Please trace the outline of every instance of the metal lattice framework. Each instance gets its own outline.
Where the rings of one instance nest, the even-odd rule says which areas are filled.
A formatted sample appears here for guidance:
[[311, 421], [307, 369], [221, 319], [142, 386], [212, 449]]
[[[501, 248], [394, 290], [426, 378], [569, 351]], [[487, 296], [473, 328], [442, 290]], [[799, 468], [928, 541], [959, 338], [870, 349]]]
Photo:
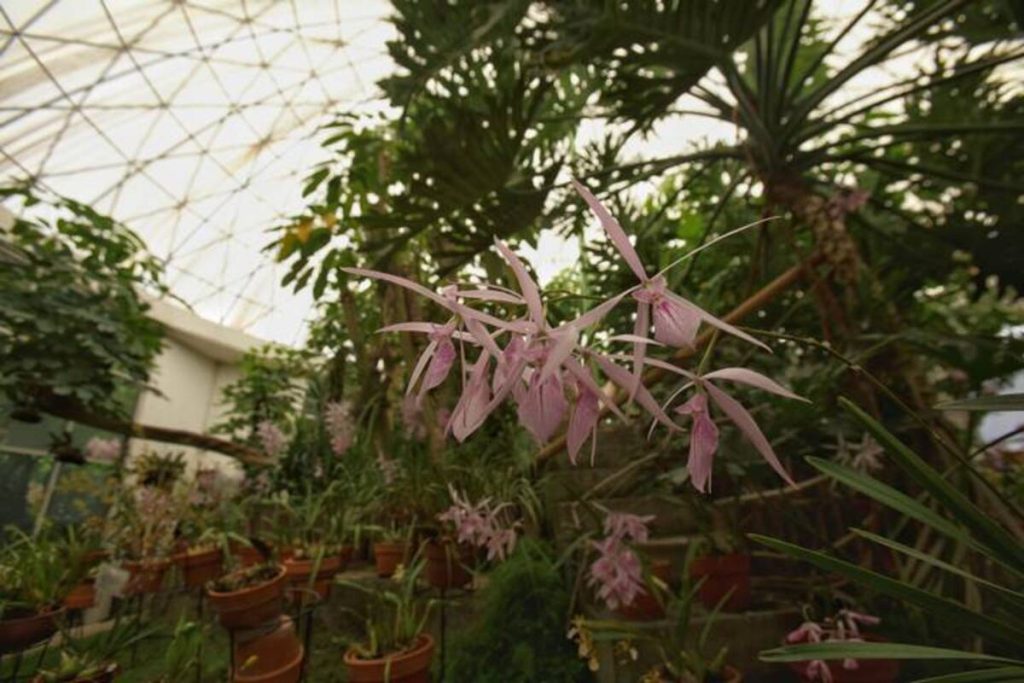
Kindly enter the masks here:
[[320, 157], [317, 129], [332, 113], [380, 108], [374, 83], [393, 68], [383, 45], [392, 33], [384, 0], [22, 0], [0, 4], [0, 181], [31, 179], [49, 190], [90, 204], [138, 231], [154, 254], [165, 260], [171, 291], [204, 317], [283, 343], [300, 342], [311, 301], [281, 288], [279, 269], [262, 249], [269, 240], [266, 230], [300, 207], [299, 180]]

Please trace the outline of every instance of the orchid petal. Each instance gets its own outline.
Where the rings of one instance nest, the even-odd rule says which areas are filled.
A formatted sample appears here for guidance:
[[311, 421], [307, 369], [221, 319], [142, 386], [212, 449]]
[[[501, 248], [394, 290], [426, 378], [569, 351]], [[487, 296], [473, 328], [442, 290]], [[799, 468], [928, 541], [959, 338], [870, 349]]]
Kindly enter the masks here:
[[560, 368], [564, 362], [573, 352], [577, 347], [578, 331], [571, 326], [563, 331], [549, 333], [555, 340], [555, 344], [550, 350], [540, 373], [540, 380], [544, 381]]
[[697, 308], [684, 305], [685, 300], [680, 297], [671, 297], [666, 295], [653, 304], [653, 315], [655, 339], [664, 344], [683, 349], [692, 349], [702, 318]]
[[490, 359], [489, 354], [482, 353], [471, 369], [468, 381], [458, 402], [453, 410], [449, 423], [449, 428], [459, 442], [464, 441], [482, 421], [482, 416], [491, 398], [489, 385], [486, 375]]
[[789, 485], [796, 486], [794, 482], [779, 460], [768, 441], [748, 411], [738, 402], [726, 393], [709, 382], [703, 384], [713, 400], [739, 429], [770, 465]]
[[788, 398], [807, 402], [811, 402], [792, 392], [764, 375], [748, 369], [735, 367], [736, 368], [723, 368], [704, 375], [702, 378], [706, 380], [717, 379], [742, 383]]
[[528, 272], [525, 266], [515, 253], [510, 250], [501, 240], [496, 239], [495, 243], [499, 251], [511, 267], [520, 287], [532, 320], [540, 326], [544, 326], [545, 322], [543, 308], [538, 287]]
[[582, 387], [571, 415], [567, 435], [567, 450], [570, 462], [576, 466], [578, 452], [586, 440], [594, 431], [600, 414], [599, 399], [598, 395], [585, 387]]
[[567, 409], [563, 386], [560, 378], [556, 375], [542, 381], [538, 373], [534, 373], [530, 380], [530, 385], [518, 407], [517, 414], [521, 423], [541, 445], [547, 443], [560, 425]]
[[571, 327], [581, 331], [599, 323], [622, 299], [626, 293], [622, 293], [605, 301], [584, 313], [574, 320], [558, 327], [555, 331]]
[[427, 345], [419, 357], [412, 371], [406, 392], [406, 395], [411, 394], [416, 384], [428, 363], [431, 359], [437, 346], [436, 340], [431, 340]]
[[[632, 383], [632, 377], [630, 373], [616, 364], [609, 358], [598, 353], [593, 353], [593, 357], [601, 368], [605, 375], [621, 388], [628, 391]], [[654, 418], [674, 431], [681, 429], [667, 416], [647, 389], [641, 384], [637, 391], [636, 401], [650, 413]]]
[[689, 307], [695, 310], [700, 316], [703, 321], [729, 334], [737, 337], [771, 352], [770, 347], [739, 329], [712, 315], [695, 304], [671, 292], [666, 292], [666, 296], [677, 302], [685, 307]]
[[674, 411], [680, 414], [692, 416], [693, 424], [690, 435], [687, 469], [692, 484], [698, 492], [709, 493], [714, 455], [717, 450], [719, 441], [719, 430], [709, 415], [707, 407], [707, 397], [701, 393], [697, 393]]
[[589, 372], [574, 358], [570, 357], [564, 364], [565, 369], [581, 384], [588, 390], [596, 394], [601, 401], [612, 412], [618, 417], [624, 421], [628, 422], [628, 418], [620, 409], [614, 400], [605, 393], [597, 384]]
[[406, 332], [425, 333], [430, 334], [435, 332], [443, 327], [435, 323], [423, 322], [404, 322], [385, 326], [376, 330], [376, 333], [401, 332]]
[[439, 340], [433, 353], [422, 384], [421, 393], [424, 393], [440, 385], [448, 376], [457, 354], [453, 343], [450, 338], [444, 337]]
[[624, 333], [608, 337], [606, 341], [611, 342], [638, 343], [648, 345], [664, 347], [665, 345], [652, 339], [634, 334]]
[[633, 402], [642, 380], [643, 365], [646, 354], [648, 336], [650, 329], [650, 305], [642, 301], [638, 301], [634, 331], [634, 335], [639, 339], [634, 343], [633, 354], [633, 376], [632, 385], [628, 393], [628, 400]]
[[615, 247], [640, 281], [644, 282], [648, 279], [641, 261], [638, 255], [620, 224], [586, 187], [574, 179], [572, 182], [576, 190], [586, 202], [592, 211], [598, 218], [603, 228]]
[[473, 290], [461, 290], [457, 291], [457, 297], [502, 303], [523, 304], [524, 300], [521, 296], [504, 292], [487, 289], [477, 289]]
[[500, 361], [502, 357], [501, 349], [497, 345], [492, 336], [480, 322], [471, 318], [463, 318], [467, 330], [475, 341], [494, 357]]
[[483, 408], [476, 412], [472, 422], [468, 421], [464, 426], [467, 436], [479, 428], [488, 416], [504, 401], [519, 383], [518, 378], [526, 364], [525, 359], [520, 359], [508, 375], [505, 381], [497, 387], [489, 401]]

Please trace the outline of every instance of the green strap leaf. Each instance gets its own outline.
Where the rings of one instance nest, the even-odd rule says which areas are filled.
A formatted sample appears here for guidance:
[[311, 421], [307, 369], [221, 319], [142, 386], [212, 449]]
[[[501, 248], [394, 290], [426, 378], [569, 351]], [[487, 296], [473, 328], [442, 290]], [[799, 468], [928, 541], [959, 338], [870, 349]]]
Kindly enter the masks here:
[[986, 547], [988, 553], [1019, 575], [1024, 574], [1024, 545], [996, 523], [959, 491], [952, 486], [938, 473], [879, 423], [846, 398], [840, 398], [839, 402], [844, 408], [860, 421], [897, 464], [968, 529], [973, 538]]
[[993, 411], [1024, 411], [1024, 392], [989, 396], [980, 396], [973, 398], [956, 400], [939, 404], [935, 408], [942, 410]]
[[[852, 532], [866, 539], [909, 556], [917, 560], [951, 573], [955, 574], [997, 592], [1003, 597], [1015, 603], [1017, 610], [1024, 610], [1024, 594], [1018, 592], [976, 576], [971, 573], [914, 548], [861, 529], [852, 529]], [[1020, 616], [1024, 616], [1023, 611]]]
[[900, 643], [885, 643], [854, 641], [838, 641], [834, 642], [810, 643], [780, 647], [760, 653], [760, 660], [768, 662], [791, 662], [815, 660], [835, 660], [846, 659], [865, 660], [888, 659], [925, 659], [982, 661], [1005, 664], [1024, 665], [1020, 660], [968, 651]]
[[1003, 683], [1018, 682], [1024, 679], [1024, 667], [1012, 666], [953, 673], [925, 679], [919, 679], [914, 683]]
[[1015, 647], [1024, 640], [1024, 630], [1012, 624], [997, 620], [969, 609], [958, 603], [938, 595], [913, 587], [900, 580], [888, 577], [826, 554], [772, 538], [749, 533], [750, 539], [796, 559], [808, 562], [826, 572], [836, 572], [866, 587], [916, 606], [930, 613], [937, 619], [950, 623], [955, 623], [965, 630], [1010, 647]]

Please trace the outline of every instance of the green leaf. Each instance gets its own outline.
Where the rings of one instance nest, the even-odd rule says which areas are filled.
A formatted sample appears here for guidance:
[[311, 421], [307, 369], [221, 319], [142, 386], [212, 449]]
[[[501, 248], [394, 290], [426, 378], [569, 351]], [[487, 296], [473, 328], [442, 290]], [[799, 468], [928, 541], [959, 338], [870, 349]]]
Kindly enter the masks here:
[[864, 538], [909, 556], [917, 560], [962, 577], [999, 593], [1005, 598], [1017, 603], [1018, 609], [1024, 608], [1024, 594], [1009, 589], [982, 578], [976, 576], [962, 569], [909, 546], [861, 529], [852, 529], [854, 533]]
[[1024, 667], [1012, 666], [953, 673], [924, 679], [918, 679], [915, 683], [1009, 683], [1024, 680]]
[[1024, 665], [1020, 660], [968, 651], [900, 643], [880, 643], [849, 641], [812, 643], [780, 647], [761, 653], [760, 660], [768, 662], [793, 662], [819, 659], [824, 660], [855, 659], [859, 660], [892, 659], [970, 660]]
[[950, 537], [965, 542], [971, 541], [965, 531], [920, 502], [866, 474], [835, 462], [811, 456], [806, 458], [807, 462], [820, 471], [839, 482], [882, 503], [887, 506], [907, 516], [917, 520]]
[[868, 588], [903, 601], [929, 612], [938, 620], [956, 624], [964, 630], [1013, 647], [1024, 640], [1024, 631], [1014, 625], [1003, 622], [973, 611], [949, 599], [911, 586], [900, 580], [888, 577], [826, 554], [772, 538], [749, 533], [748, 537], [755, 541], [796, 559], [808, 562], [826, 572], [836, 572]]
[[858, 420], [885, 449], [896, 463], [943, 506], [959, 522], [966, 526], [974, 539], [982, 544], [993, 557], [1019, 575], [1024, 574], [1024, 545], [973, 504], [967, 497], [944, 480], [942, 476], [875, 420], [846, 398], [839, 398], [840, 404]]
[[973, 398], [956, 400], [940, 404], [934, 407], [941, 410], [993, 411], [1024, 411], [1024, 392], [989, 396], [981, 396]]

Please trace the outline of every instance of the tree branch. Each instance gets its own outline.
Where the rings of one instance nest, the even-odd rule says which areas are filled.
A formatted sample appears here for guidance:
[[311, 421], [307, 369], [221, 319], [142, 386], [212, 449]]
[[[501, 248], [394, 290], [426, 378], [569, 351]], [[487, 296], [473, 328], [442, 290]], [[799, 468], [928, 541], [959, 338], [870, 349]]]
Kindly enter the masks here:
[[36, 406], [40, 410], [53, 416], [130, 437], [157, 441], [215, 451], [253, 465], [272, 465], [274, 460], [261, 452], [243, 445], [209, 435], [184, 430], [144, 425], [111, 415], [94, 413], [88, 410], [72, 399], [51, 394], [40, 398]]

